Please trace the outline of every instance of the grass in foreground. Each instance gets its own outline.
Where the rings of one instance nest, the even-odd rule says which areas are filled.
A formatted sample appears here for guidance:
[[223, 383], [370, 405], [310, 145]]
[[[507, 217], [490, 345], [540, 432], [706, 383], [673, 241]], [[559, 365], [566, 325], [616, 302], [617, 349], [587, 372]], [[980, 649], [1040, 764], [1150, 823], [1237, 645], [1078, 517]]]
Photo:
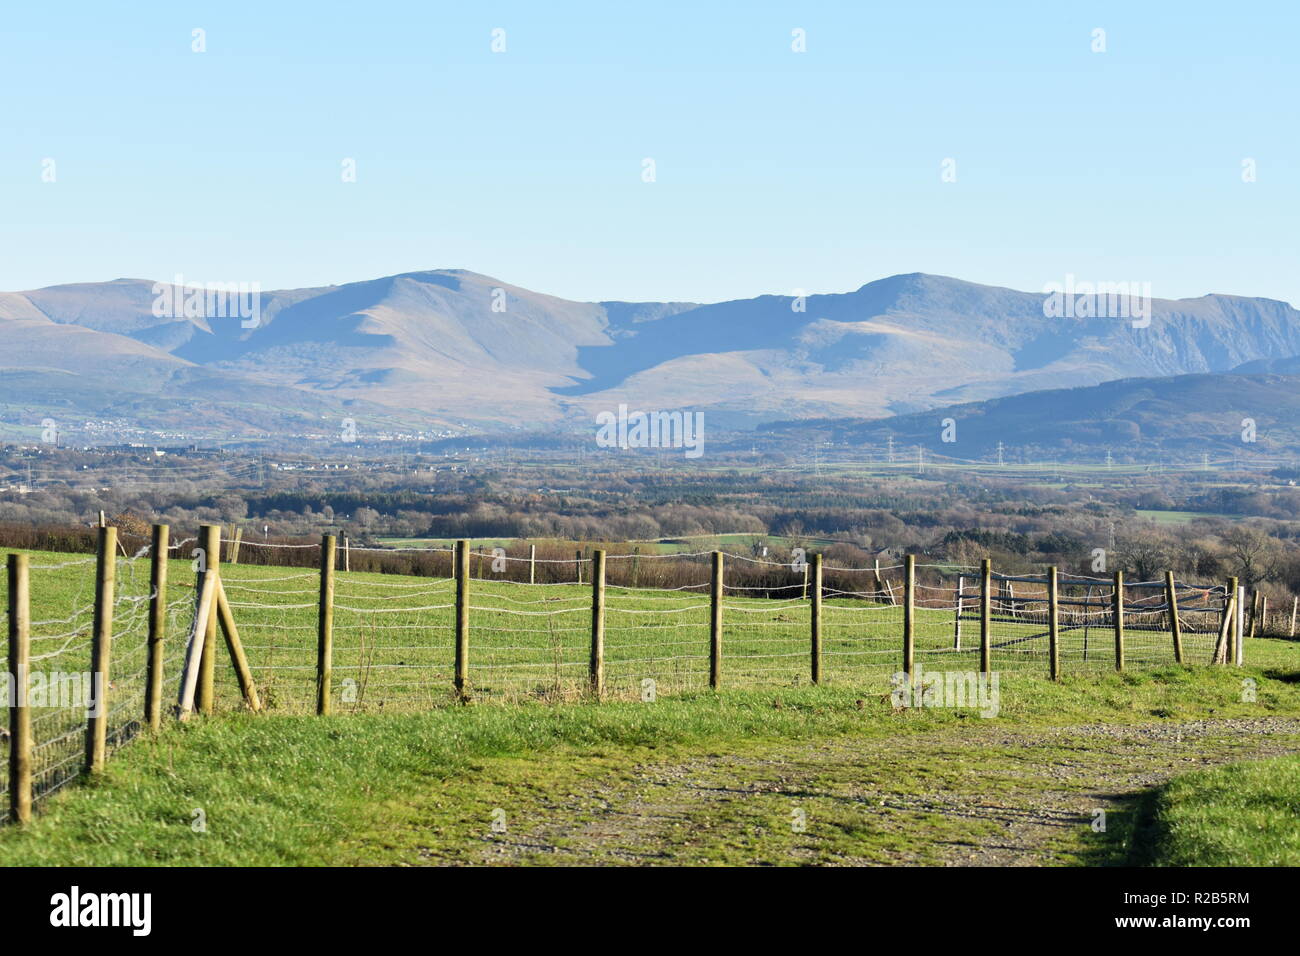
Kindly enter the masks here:
[[1267, 760], [1247, 762], [1184, 775], [1145, 796], [1132, 823], [1128, 864], [1166, 866], [1300, 866], [1300, 756], [1293, 755]]
[[[1137, 724], [1234, 717], [1300, 716], [1294, 644], [1258, 641], [1291, 667], [1248, 670], [1172, 668], [1122, 675], [1071, 677], [1059, 685], [1028, 675], [1004, 675], [1000, 716], [983, 721], [967, 710], [893, 710], [887, 696], [852, 688], [806, 688], [691, 694], [647, 703], [486, 705], [442, 708], [423, 714], [362, 714], [329, 718], [232, 715], [169, 728], [155, 740], [138, 740], [111, 762], [103, 780], [59, 794], [28, 829], [0, 834], [0, 865], [294, 865], [433, 862], [462, 859], [467, 847], [481, 847], [491, 810], [506, 807], [513, 823], [535, 819], [564, 797], [607, 783], [634, 781], [646, 765], [726, 754], [761, 760], [801, 740], [825, 745], [840, 739], [885, 744], [903, 735], [928, 732], [949, 735], [936, 759], [910, 768], [918, 792], [934, 793], [949, 777], [993, 761], [1006, 788], [1017, 786], [1015, 757], [989, 750], [986, 728], [1005, 727], [1010, 732], [1086, 723]], [[832, 846], [851, 847], [858, 858], [887, 861], [902, 839], [939, 844], [967, 839], [971, 825], [957, 817], [926, 816], [922, 830], [891, 831], [858, 824], [831, 800], [825, 812], [841, 814]], [[750, 858], [752, 843], [726, 835], [736, 820], [724, 813], [713, 817], [714, 836], [683, 835], [695, 862], [739, 862]], [[794, 838], [777, 826], [763, 832], [773, 854]], [[1242, 702], [1242, 676], [1258, 681], [1256, 702]], [[867, 762], [853, 772], [866, 780], [878, 771]], [[1074, 751], [1062, 744], [1061, 761], [1073, 760]]]

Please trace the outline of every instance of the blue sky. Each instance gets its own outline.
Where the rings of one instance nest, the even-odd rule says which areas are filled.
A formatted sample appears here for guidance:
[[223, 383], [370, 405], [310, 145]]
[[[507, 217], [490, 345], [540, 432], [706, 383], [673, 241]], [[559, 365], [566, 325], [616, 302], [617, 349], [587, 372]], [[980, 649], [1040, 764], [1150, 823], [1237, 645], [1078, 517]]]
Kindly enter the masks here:
[[[710, 301], [771, 293], [846, 291], [891, 273], [924, 271], [1034, 291], [1071, 273], [1083, 280], [1149, 281], [1157, 298], [1223, 292], [1299, 300], [1300, 57], [1294, 55], [1300, 6], [1292, 2], [1224, 3], [814, 3], [225, 3], [7, 4], [0, 29], [0, 290], [124, 276], [260, 282], [265, 289], [339, 283], [417, 269], [462, 267], [563, 297]], [[791, 52], [793, 29], [806, 30], [807, 53]], [[492, 29], [505, 29], [506, 53], [491, 52]], [[192, 29], [205, 30], [207, 52], [192, 53]], [[343, 159], [356, 160], [357, 182], [342, 183]], [[1242, 182], [1242, 159], [1256, 161], [1257, 182]], [[941, 163], [954, 158], [957, 182], [941, 181]], [[1106, 52], [1092, 53], [1093, 29], [1105, 29]], [[656, 182], [641, 181], [644, 158], [655, 160]], [[55, 182], [42, 182], [43, 160], [54, 159]]]

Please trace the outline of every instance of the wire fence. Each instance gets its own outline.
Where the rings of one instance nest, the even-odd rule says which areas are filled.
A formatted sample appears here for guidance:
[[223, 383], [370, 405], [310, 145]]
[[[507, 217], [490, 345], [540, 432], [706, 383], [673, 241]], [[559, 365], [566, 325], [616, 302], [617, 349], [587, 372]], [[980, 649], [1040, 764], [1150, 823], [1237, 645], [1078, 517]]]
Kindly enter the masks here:
[[[464, 700], [570, 700], [584, 697], [623, 698], [722, 687], [858, 684], [880, 690], [885, 679], [918, 663], [927, 670], [1052, 672], [1053, 644], [1058, 672], [1222, 662], [1233, 584], [1135, 582], [1124, 585], [1118, 603], [1113, 579], [1060, 577], [1054, 602], [1046, 575], [1014, 577], [954, 566], [827, 567], [814, 555], [808, 571], [776, 564], [773, 581], [756, 581], [742, 566], [775, 564], [748, 556], [710, 552], [673, 555], [672, 587], [610, 580], [605, 568], [632, 555], [587, 563], [586, 582], [523, 580], [503, 572], [511, 557], [468, 549], [447, 559], [443, 576], [337, 570], [321, 566], [322, 545], [316, 545], [317, 567], [224, 561], [215, 565], [263, 709], [289, 713], [319, 711], [322, 665], [329, 666], [329, 711], [421, 710]], [[96, 689], [92, 661], [98, 558], [35, 553], [31, 557], [31, 683], [46, 690], [32, 700], [32, 793], [37, 803], [67, 784], [85, 767], [90, 708], [105, 699], [108, 751], [124, 745], [145, 726], [147, 665], [152, 637], [161, 643], [162, 701], [179, 699], [189, 635], [203, 632], [194, 617], [203, 566], [189, 538], [168, 548], [169, 590], [159, 596], [161, 633], [151, 635], [152, 563], [148, 545], [115, 550], [111, 658], [107, 687]], [[213, 697], [218, 710], [246, 706], [233, 667], [218, 666]], [[0, 578], [0, 651], [8, 661], [12, 596]], [[9, 733], [0, 774], [0, 822], [10, 818]], [[468, 572], [462, 581], [452, 577], [459, 558]], [[321, 633], [331, 619], [328, 660]], [[244, 541], [245, 550], [273, 545]], [[323, 600], [327, 575], [333, 600]], [[457, 635], [469, 637], [458, 655]]]
[[[96, 558], [35, 554], [30, 562], [30, 675], [26, 690], [32, 735], [30, 771], [33, 801], [39, 803], [78, 777], [86, 764], [88, 722], [92, 714], [103, 714], [107, 753], [111, 753], [138, 734], [143, 715], [150, 601], [150, 560], [144, 556], [112, 558], [115, 583], [112, 605], [112, 641], [107, 680], [93, 669], [92, 640], [95, 615]], [[0, 660], [10, 661], [10, 600], [8, 575], [0, 575]], [[13, 737], [6, 725], [0, 775], [0, 824], [10, 819], [10, 745]], [[166, 605], [165, 614], [172, 632], [181, 632], [193, 615], [190, 598], [178, 597]], [[172, 648], [165, 667], [166, 686], [174, 695], [183, 646]], [[16, 677], [6, 666], [7, 703], [12, 707], [18, 692]]]
[[[979, 569], [917, 565], [928, 583], [907, 584], [903, 566], [836, 569], [835, 587], [824, 582], [817, 596], [801, 576], [789, 584], [729, 584], [732, 563], [775, 564], [726, 553], [715, 608], [711, 551], [673, 556], [675, 588], [606, 583], [602, 591], [600, 690], [607, 696], [637, 696], [649, 680], [660, 694], [716, 686], [796, 686], [814, 681], [812, 657], [820, 655], [820, 683], [874, 680], [905, 668], [905, 633], [909, 633], [913, 659], [935, 668], [1009, 670], [1049, 673], [1051, 629], [1046, 577], [1009, 579], [991, 574], [988, 622], [981, 622]], [[457, 700], [456, 648], [458, 587], [454, 578], [335, 572], [332, 642], [333, 704], [341, 712], [419, 707]], [[530, 582], [507, 578], [499, 554], [469, 551], [464, 617], [469, 636], [463, 693], [476, 699], [570, 699], [590, 693], [593, 685], [593, 584]], [[304, 711], [316, 706], [320, 572], [240, 564], [222, 570], [257, 683], [269, 708]], [[1066, 671], [1114, 669], [1116, 616], [1112, 579], [1062, 578], [1057, 615], [1059, 668]], [[1161, 582], [1136, 582], [1126, 586], [1122, 610], [1124, 667], [1159, 666], [1177, 662], [1170, 610]], [[1227, 586], [1175, 582], [1183, 663], [1211, 664], [1226, 608]], [[223, 699], [236, 699], [234, 677], [227, 674]], [[454, 560], [447, 558], [445, 575], [455, 574]]]

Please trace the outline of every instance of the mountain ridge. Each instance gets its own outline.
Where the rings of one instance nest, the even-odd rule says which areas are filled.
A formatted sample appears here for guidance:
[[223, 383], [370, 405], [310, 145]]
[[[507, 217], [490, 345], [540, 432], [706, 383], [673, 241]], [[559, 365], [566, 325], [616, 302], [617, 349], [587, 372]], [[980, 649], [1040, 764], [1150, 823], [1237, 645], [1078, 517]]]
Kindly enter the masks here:
[[[1300, 354], [1300, 311], [1278, 300], [1212, 293], [1192, 299], [1152, 300], [1149, 328], [1136, 328], [1125, 318], [1046, 316], [1043, 295], [917, 272], [875, 279], [850, 292], [759, 296], [713, 303], [565, 300], [463, 269], [413, 271], [337, 285], [262, 292], [259, 327], [244, 329], [238, 318], [154, 315], [154, 281], [128, 278], [0, 293], [0, 341], [12, 369], [70, 371], [89, 389], [109, 382], [115, 391], [168, 397], [158, 384], [183, 368], [204, 369], [236, 391], [253, 385], [284, 389], [286, 401], [339, 408], [355, 402], [408, 422], [483, 428], [573, 427], [622, 402], [641, 408], [707, 409], [725, 427], [746, 427], [790, 417], [885, 417], [1067, 385], [1089, 386], [1126, 378], [1224, 372], [1251, 362], [1279, 362]], [[0, 381], [0, 400], [13, 406], [12, 386]]]
[[983, 401], [950, 405], [886, 419], [806, 419], [764, 423], [754, 433], [785, 445], [814, 440], [860, 448], [886, 449], [890, 440], [899, 452], [917, 446], [947, 457], [988, 460], [1001, 447], [1038, 454], [1097, 458], [1112, 449], [1189, 457], [1198, 454], [1291, 455], [1300, 449], [1300, 359], [1294, 359], [1292, 374], [1256, 371], [1252, 362], [1226, 372], [1113, 380], [1093, 386], [1048, 389]]

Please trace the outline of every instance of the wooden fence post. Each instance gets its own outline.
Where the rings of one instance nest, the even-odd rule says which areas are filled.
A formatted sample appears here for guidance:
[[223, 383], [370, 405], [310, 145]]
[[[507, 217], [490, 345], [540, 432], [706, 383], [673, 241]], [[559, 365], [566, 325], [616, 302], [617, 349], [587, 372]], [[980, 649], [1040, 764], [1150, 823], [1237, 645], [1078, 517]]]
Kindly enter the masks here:
[[455, 617], [455, 658], [454, 687], [461, 700], [467, 699], [468, 686], [469, 628], [469, 561], [470, 549], [468, 540], [461, 539], [456, 542], [456, 557], [457, 577]]
[[1257, 588], [1252, 593], [1252, 597], [1250, 605], [1249, 620], [1247, 627], [1247, 636], [1250, 640], [1255, 638], [1261, 594]]
[[535, 584], [536, 556], [536, 544], [529, 544], [529, 584]]
[[722, 616], [723, 604], [723, 576], [724, 572], [723, 555], [721, 551], [712, 551], [712, 558], [710, 601], [711, 606], [710, 627], [710, 687], [715, 690], [719, 689], [721, 674], [723, 622]]
[[811, 680], [813, 684], [820, 684], [822, 677], [822, 627], [823, 555], [819, 553], [812, 555], [812, 599], [810, 612], [811, 624], [811, 648], [810, 652]]
[[1059, 617], [1059, 590], [1058, 567], [1050, 566], [1048, 570], [1049, 639], [1049, 672], [1051, 680], [1056, 681], [1060, 679]]
[[1227, 635], [1226, 650], [1224, 664], [1234, 663], [1236, 659], [1236, 647], [1240, 643], [1243, 619], [1245, 612], [1242, 590], [1237, 577], [1229, 577], [1229, 589], [1230, 595], [1234, 600], [1230, 626]]
[[204, 552], [203, 570], [199, 572], [201, 580], [196, 586], [196, 595], [202, 592], [204, 582], [208, 576], [214, 577], [213, 596], [205, 626], [197, 692], [196, 708], [201, 714], [210, 715], [213, 711], [215, 692], [215, 666], [217, 627], [217, 610], [215, 596], [215, 580], [218, 575], [221, 556], [221, 526], [202, 526], [200, 536]]
[[1293, 596], [1293, 605], [1290, 622], [1289, 633], [1288, 635], [1291, 639], [1295, 637], [1297, 617], [1297, 610], [1300, 610], [1300, 598]]
[[343, 539], [343, 570], [346, 572], [350, 572], [350, 539], [346, 535]]
[[96, 774], [102, 771], [106, 756], [109, 713], [109, 687], [111, 676], [112, 633], [115, 581], [115, 566], [117, 543], [117, 528], [103, 527], [98, 534], [97, 565], [92, 647], [91, 679], [100, 682], [95, 702], [95, 712], [87, 718], [85, 769], [87, 773]]
[[1232, 663], [1240, 668], [1245, 658], [1245, 642], [1242, 638], [1245, 634], [1245, 588], [1242, 587], [1236, 599], [1236, 627], [1234, 631], [1236, 639], [1232, 645]]
[[876, 574], [877, 580], [882, 582], [883, 586], [887, 595], [889, 605], [894, 606], [898, 606], [898, 600], [891, 582], [887, 579], [882, 579], [879, 570], [879, 560], [877, 557], [876, 562]]
[[582, 553], [580, 548], [575, 551], [575, 558], [576, 580], [578, 584], [582, 584], [582, 577], [581, 575]]
[[954, 650], [960, 651], [961, 647], [961, 630], [964, 593], [964, 576], [958, 576], [955, 600], [954, 635]]
[[334, 594], [335, 586], [336, 540], [335, 535], [323, 534], [320, 548], [320, 573], [318, 621], [317, 697], [316, 714], [322, 716], [330, 715], [332, 706], [332, 667]]
[[604, 640], [606, 551], [602, 549], [594, 549], [592, 555], [592, 608], [591, 649], [589, 667], [590, 689], [598, 701], [602, 698], [604, 687]]
[[27, 700], [30, 677], [30, 625], [29, 558], [27, 554], [10, 553], [7, 558], [8, 592], [8, 666], [12, 695], [9, 705], [9, 726], [10, 734], [8, 762], [10, 822], [25, 825], [32, 817], [32, 767], [33, 737], [31, 715]]
[[1225, 596], [1225, 605], [1217, 639], [1212, 654], [1211, 664], [1228, 664], [1233, 640], [1233, 633], [1238, 605], [1238, 600], [1235, 588], [1231, 582]]
[[149, 729], [155, 732], [160, 729], [162, 716], [162, 699], [164, 676], [166, 614], [167, 610], [166, 594], [169, 559], [169, 526], [156, 524], [152, 528], [150, 612], [148, 638], [148, 651], [144, 709], [146, 723]]
[[1123, 672], [1125, 663], [1124, 606], [1124, 594], [1123, 571], [1114, 571], [1113, 582], [1114, 647], [1115, 653], [1115, 669]]
[[185, 661], [179, 685], [177, 707], [177, 719], [185, 721], [193, 710], [199, 675], [206, 625], [215, 597], [216, 578], [200, 575], [199, 579], [202, 583], [196, 596], [195, 616], [191, 627], [186, 648]]
[[990, 559], [986, 558], [981, 560], [980, 619], [980, 672], [987, 675], [991, 672], [991, 605], [992, 601], [991, 584], [991, 564]]
[[233, 539], [232, 546], [230, 550], [230, 563], [237, 565], [239, 560], [240, 551], [242, 540], [242, 527], [235, 526], [233, 530]]
[[260, 711], [260, 702], [251, 670], [246, 658], [220, 576], [216, 580], [216, 601], [219, 622], [237, 678], [243, 698], [251, 711], [256, 712]]
[[1169, 569], [1165, 575], [1166, 596], [1168, 607], [1169, 620], [1172, 634], [1174, 654], [1176, 663], [1183, 664], [1183, 648], [1181, 626], [1177, 604], [1176, 587], [1173, 571]]
[[914, 673], [915, 606], [915, 557], [912, 553], [904, 556], [905, 571], [903, 615], [903, 668], [909, 679]]
[[1236, 602], [1235, 597], [1229, 595], [1225, 604], [1219, 628], [1219, 633], [1212, 654], [1211, 664], [1221, 664], [1226, 665], [1231, 641], [1232, 618], [1235, 612]]

